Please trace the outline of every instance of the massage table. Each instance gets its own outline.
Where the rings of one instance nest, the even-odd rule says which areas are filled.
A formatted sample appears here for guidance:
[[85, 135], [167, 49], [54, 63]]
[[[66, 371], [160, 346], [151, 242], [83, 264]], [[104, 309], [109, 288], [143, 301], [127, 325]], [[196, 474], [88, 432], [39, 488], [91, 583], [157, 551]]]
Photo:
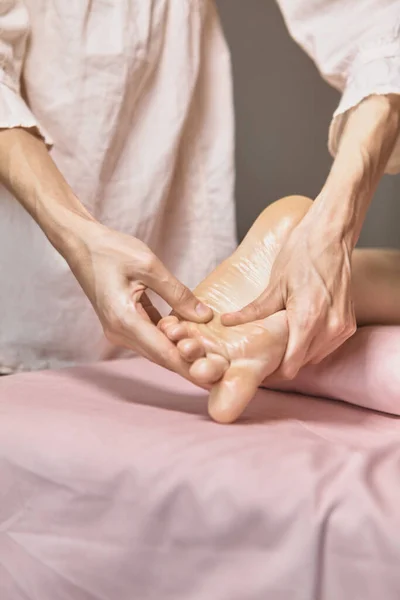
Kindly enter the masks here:
[[18, 374], [0, 379], [0, 600], [400, 600], [400, 421], [395, 417], [320, 398], [261, 390], [237, 424], [225, 426], [211, 422], [206, 413], [206, 394], [183, 379], [140, 358], [136, 358], [55, 371]]

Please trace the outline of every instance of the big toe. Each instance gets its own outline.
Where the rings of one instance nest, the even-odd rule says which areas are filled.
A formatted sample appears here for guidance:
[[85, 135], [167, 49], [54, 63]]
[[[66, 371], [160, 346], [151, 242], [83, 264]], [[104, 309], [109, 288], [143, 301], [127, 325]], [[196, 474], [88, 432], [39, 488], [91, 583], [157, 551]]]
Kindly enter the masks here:
[[261, 383], [264, 375], [257, 365], [253, 365], [246, 362], [246, 364], [234, 364], [229, 368], [221, 379], [212, 387], [209, 398], [208, 411], [211, 418], [217, 422], [225, 424], [235, 422], [243, 412], [256, 393], [258, 388]]
[[205, 357], [195, 361], [190, 369], [190, 376], [201, 385], [213, 384], [221, 379], [226, 371], [229, 367], [229, 361], [222, 356], [217, 354], [208, 353]]

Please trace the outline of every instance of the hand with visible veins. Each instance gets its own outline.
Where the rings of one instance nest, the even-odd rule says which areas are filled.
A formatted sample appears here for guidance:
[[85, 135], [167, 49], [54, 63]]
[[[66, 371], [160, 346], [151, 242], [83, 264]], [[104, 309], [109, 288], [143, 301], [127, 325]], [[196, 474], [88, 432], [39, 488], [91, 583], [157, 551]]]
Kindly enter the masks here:
[[117, 232], [92, 221], [84, 221], [76, 229], [73, 245], [63, 253], [71, 269], [94, 308], [103, 327], [107, 339], [115, 345], [128, 348], [156, 363], [184, 376], [188, 376], [188, 367], [175, 346], [157, 327], [161, 317], [146, 293], [149, 289], [157, 294], [180, 314], [191, 321], [206, 322], [212, 317], [212, 310], [200, 302], [193, 293], [174, 277], [144, 243], [134, 237]]
[[53, 161], [42, 141], [23, 128], [0, 130], [0, 180], [35, 220], [54, 247], [65, 259], [98, 315], [106, 336], [114, 345], [126, 347], [169, 369], [188, 376], [188, 367], [175, 346], [157, 327], [160, 316], [148, 298], [146, 291], [151, 289], [184, 317], [195, 322], [206, 322], [212, 318], [212, 310], [198, 301], [190, 290], [175, 278], [147, 246], [140, 240], [104, 226], [93, 218], [75, 195]]
[[287, 348], [280, 369], [280, 375], [288, 379], [293, 379], [301, 368], [308, 364], [317, 364], [343, 344], [357, 330], [351, 288], [352, 279], [351, 259], [370, 203], [376, 188], [384, 172], [400, 132], [400, 94], [383, 96], [373, 95], [365, 99], [348, 114], [338, 151], [325, 185], [301, 223], [294, 228], [283, 244], [276, 258], [268, 285], [259, 296], [240, 311], [223, 315], [222, 321], [227, 327], [265, 318], [286, 308], [289, 327], [289, 338]]
[[320, 362], [340, 346], [357, 331], [351, 287], [351, 256], [353, 249], [348, 246], [345, 240], [335, 234], [330, 235], [324, 230], [319, 230], [310, 214], [311, 209], [301, 223], [292, 230], [279, 251], [272, 267], [269, 285], [259, 296], [240, 311], [222, 316], [222, 323], [227, 326], [242, 324], [265, 318], [279, 311], [286, 310], [290, 333], [284, 359], [280, 369], [280, 376], [292, 380], [301, 368], [307, 364]]

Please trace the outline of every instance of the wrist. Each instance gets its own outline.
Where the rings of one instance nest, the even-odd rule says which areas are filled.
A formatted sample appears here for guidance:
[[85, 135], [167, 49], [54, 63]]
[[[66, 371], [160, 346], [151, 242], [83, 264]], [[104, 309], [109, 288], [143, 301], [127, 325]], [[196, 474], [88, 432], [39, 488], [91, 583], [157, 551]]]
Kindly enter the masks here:
[[315, 201], [309, 215], [317, 219], [321, 230], [343, 238], [349, 247], [354, 247], [359, 237], [366, 214], [378, 184], [383, 175], [395, 143], [400, 133], [400, 95], [390, 95], [388, 96], [372, 96], [364, 100], [351, 114], [346, 125], [338, 151], [323, 189]]
[[343, 132], [338, 151], [324, 187], [327, 192], [342, 192], [349, 188], [358, 195], [372, 197], [379, 182], [385, 171], [389, 159], [400, 133], [400, 95], [372, 96], [362, 101], [350, 114]]
[[54, 247], [65, 257], [72, 253], [82, 242], [87, 234], [82, 232], [89, 223], [96, 224], [95, 220], [77, 198], [50, 156], [44, 143], [29, 132], [20, 128], [0, 130], [0, 180], [10, 191], [38, 224]]
[[56, 201], [52, 200], [38, 203], [36, 214], [36, 221], [57, 251], [67, 260], [75, 254], [81, 246], [89, 230], [93, 230], [98, 223], [72, 193]]
[[367, 210], [372, 198], [363, 188], [364, 187], [356, 182], [342, 189], [324, 187], [321, 192], [315, 200], [307, 216], [310, 222], [312, 235], [316, 234], [329, 239], [344, 241], [349, 250], [353, 250], [358, 240], [365, 218]]

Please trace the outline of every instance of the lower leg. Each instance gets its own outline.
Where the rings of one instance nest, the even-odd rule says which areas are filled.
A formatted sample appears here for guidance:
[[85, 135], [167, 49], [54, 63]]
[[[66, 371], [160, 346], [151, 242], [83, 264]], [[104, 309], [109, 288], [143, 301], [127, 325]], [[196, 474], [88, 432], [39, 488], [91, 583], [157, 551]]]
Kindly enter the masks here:
[[352, 289], [357, 321], [357, 325], [400, 325], [400, 250], [366, 249], [356, 249], [353, 254], [352, 263]]
[[332, 354], [317, 365], [305, 366], [293, 381], [282, 381], [270, 377], [265, 380], [262, 387], [282, 391], [294, 392], [339, 400], [371, 409], [396, 415], [400, 415], [400, 372], [398, 368], [400, 361], [400, 328], [396, 326], [367, 326], [359, 328], [354, 335]]

